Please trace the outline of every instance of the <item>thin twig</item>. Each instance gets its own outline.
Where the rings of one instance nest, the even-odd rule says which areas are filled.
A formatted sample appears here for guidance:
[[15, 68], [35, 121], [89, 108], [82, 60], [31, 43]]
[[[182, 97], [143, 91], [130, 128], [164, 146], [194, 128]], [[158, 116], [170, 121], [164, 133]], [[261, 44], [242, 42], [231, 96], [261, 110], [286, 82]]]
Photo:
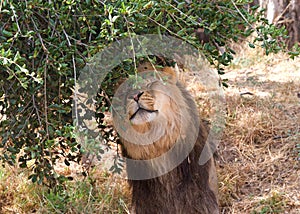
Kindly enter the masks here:
[[131, 34], [128, 19], [127, 21], [126, 16], [124, 16], [124, 18], [126, 22], [127, 31], [129, 35], [130, 40], [132, 48], [133, 57], [133, 61], [134, 67], [136, 78], [137, 80], [137, 75], [136, 68], [137, 70], [136, 63], [136, 58], [135, 51], [132, 39], [132, 35]]
[[281, 13], [281, 14], [278, 15], [274, 20], [274, 25], [277, 25], [279, 20], [287, 10], [290, 6], [292, 2], [291, 0], [288, 5], [286, 7]]
[[234, 1], [232, 0], [231, 1], [233, 5], [237, 11], [248, 25], [253, 29], [255, 29], [251, 24], [241, 12], [237, 6], [236, 5]]
[[[189, 15], [186, 14], [176, 7], [169, 2], [165, 0], [164, 0], [164, 4], [165, 3], [167, 4], [180, 13], [180, 15], [182, 15], [186, 17], [188, 19], [193, 22], [195, 22], [200, 25], [201, 23], [198, 21], [191, 19]], [[167, 13], [168, 11], [169, 15], [175, 16], [177, 19], [177, 20], [179, 19], [185, 23], [187, 25], [188, 25], [187, 21], [186, 21], [182, 18], [174, 14], [175, 13], [171, 14], [168, 10]], [[175, 1], [178, 5], [180, 3], [176, 1]]]
[[36, 32], [38, 36], [41, 43], [42, 47], [44, 51], [47, 55], [47, 60], [48, 58], [48, 56], [49, 52], [45, 45], [44, 44], [43, 40], [39, 32], [38, 31], [37, 25], [36, 24], [34, 20], [33, 19], [32, 17], [31, 20], [34, 26]]
[[277, 136], [273, 137], [273, 140], [276, 140], [290, 137], [292, 135], [284, 135], [282, 136]]
[[248, 92], [242, 92], [241, 91], [240, 96], [247, 95], [255, 95], [251, 92], [247, 91]]
[[[68, 47], [71, 47], [71, 43], [69, 39], [69, 36], [66, 32], [64, 28], [62, 29], [64, 34], [66, 38], [68, 43]], [[59, 19], [59, 23], [63, 26], [60, 20]]]
[[48, 57], [48, 53], [46, 56], [46, 62], [44, 72], [44, 109], [45, 119], [46, 131], [47, 137], [49, 140], [49, 135], [48, 118], [48, 114], [47, 116], [48, 112], [47, 99], [47, 71]]
[[18, 138], [21, 134], [21, 133], [26, 127], [28, 123], [29, 119], [33, 113], [34, 112], [34, 108], [29, 114], [30, 115], [26, 118], [25, 122], [24, 122], [22, 127], [18, 133], [15, 137], [16, 138]]
[[[255, 28], [251, 25], [251, 24], [242, 13], [239, 8], [238, 8], [233, 0], [231, 0], [232, 3], [237, 11], [246, 23], [253, 29], [254, 29], [259, 36], [262, 36], [260, 32]], [[263, 39], [265, 40], [264, 37]]]
[[40, 126], [42, 126], [41, 119], [40, 118], [39, 111], [36, 105], [34, 93], [32, 96], [32, 100], [33, 106], [36, 111], [36, 112]]
[[75, 86], [74, 95], [74, 107], [75, 113], [76, 123], [77, 128], [79, 124], [78, 109], [78, 103], [77, 88], [77, 81], [76, 68], [74, 54], [72, 54], [73, 71], [74, 73], [74, 88]]
[[[14, 9], [14, 7], [10, 2], [10, 7], [13, 13], [13, 18], [14, 16], [17, 26], [18, 30], [18, 34], [19, 32], [21, 35], [21, 30], [19, 25], [16, 13]], [[17, 34], [14, 36], [17, 37]]]
[[2, 0], [0, 2], [0, 14], [2, 10], [2, 6], [4, 1]]

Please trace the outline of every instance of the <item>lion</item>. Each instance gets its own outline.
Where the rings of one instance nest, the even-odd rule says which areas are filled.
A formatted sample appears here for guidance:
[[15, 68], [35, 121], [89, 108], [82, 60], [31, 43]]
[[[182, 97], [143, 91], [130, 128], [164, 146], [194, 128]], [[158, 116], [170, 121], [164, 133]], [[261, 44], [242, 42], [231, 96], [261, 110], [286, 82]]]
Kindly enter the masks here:
[[[121, 89], [120, 104], [123, 109], [124, 113], [121, 119], [115, 119], [115, 125], [123, 128], [117, 128], [122, 145], [122, 153], [127, 159], [127, 172], [132, 192], [132, 206], [131, 213], [142, 214], [190, 213], [213, 214], [219, 213], [217, 194], [217, 185], [216, 172], [213, 157], [203, 165], [198, 164], [199, 158], [207, 138], [207, 130], [203, 123], [199, 120], [196, 105], [191, 96], [179, 81], [173, 67], [158, 68], [149, 63], [143, 63], [138, 68], [139, 75], [145, 77], [139, 86], [131, 88], [132, 82]], [[151, 73], [143, 76], [145, 72]]]

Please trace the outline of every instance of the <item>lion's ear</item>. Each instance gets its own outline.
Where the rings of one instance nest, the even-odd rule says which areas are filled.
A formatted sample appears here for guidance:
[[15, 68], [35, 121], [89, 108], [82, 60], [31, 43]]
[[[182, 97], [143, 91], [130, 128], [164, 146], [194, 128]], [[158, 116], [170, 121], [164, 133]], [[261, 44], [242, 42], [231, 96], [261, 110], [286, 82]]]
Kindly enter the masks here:
[[163, 69], [163, 73], [167, 75], [171, 83], [176, 84], [176, 83], [178, 79], [176, 72], [174, 69], [175, 68], [169, 67], [164, 67]]

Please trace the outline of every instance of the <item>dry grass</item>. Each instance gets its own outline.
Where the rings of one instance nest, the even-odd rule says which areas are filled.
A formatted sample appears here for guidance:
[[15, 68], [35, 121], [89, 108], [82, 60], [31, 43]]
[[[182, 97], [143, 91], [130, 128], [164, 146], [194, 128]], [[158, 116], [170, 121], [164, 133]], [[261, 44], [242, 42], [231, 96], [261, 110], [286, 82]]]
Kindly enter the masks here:
[[79, 213], [128, 213], [128, 206], [130, 202], [128, 199], [129, 191], [124, 181], [121, 181], [108, 173], [100, 172], [95, 170], [91, 170], [90, 175], [85, 179], [79, 177], [73, 182], [69, 182], [62, 188], [55, 191], [50, 190], [42, 186], [36, 184], [32, 184], [27, 178], [28, 177], [27, 173], [23, 172], [20, 169], [7, 167], [5, 169], [0, 167], [0, 214], [14, 214], [43, 213], [41, 214], [52, 213], [70, 214]]
[[36, 192], [38, 189], [31, 182], [27, 180], [23, 172], [20, 171], [15, 168], [8, 166], [5, 169], [0, 166], [0, 213], [10, 214], [17, 213], [32, 213], [36, 208], [38, 204], [38, 198]]
[[[219, 149], [219, 157], [218, 164], [220, 200], [223, 213], [300, 213], [300, 165], [299, 156], [296, 147], [300, 142], [300, 100], [297, 95], [300, 91], [300, 58], [293, 61], [284, 55], [275, 55], [264, 58], [259, 52], [252, 55], [248, 54], [246, 58], [240, 58], [239, 64], [230, 67], [224, 77], [229, 79], [230, 87], [225, 90], [227, 106], [227, 123], [222, 142]], [[251, 92], [253, 95], [240, 95], [245, 92]], [[245, 67], [240, 62], [247, 62]]]

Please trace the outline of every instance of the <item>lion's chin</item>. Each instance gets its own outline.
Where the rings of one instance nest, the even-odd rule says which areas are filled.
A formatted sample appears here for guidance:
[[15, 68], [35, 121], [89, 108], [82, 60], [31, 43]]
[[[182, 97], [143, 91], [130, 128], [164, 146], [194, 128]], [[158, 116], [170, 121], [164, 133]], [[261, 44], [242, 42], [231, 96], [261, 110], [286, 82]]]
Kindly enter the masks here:
[[130, 118], [130, 120], [131, 124], [136, 125], [141, 125], [152, 121], [157, 117], [158, 113], [157, 109], [152, 111], [143, 109], [138, 109]]

